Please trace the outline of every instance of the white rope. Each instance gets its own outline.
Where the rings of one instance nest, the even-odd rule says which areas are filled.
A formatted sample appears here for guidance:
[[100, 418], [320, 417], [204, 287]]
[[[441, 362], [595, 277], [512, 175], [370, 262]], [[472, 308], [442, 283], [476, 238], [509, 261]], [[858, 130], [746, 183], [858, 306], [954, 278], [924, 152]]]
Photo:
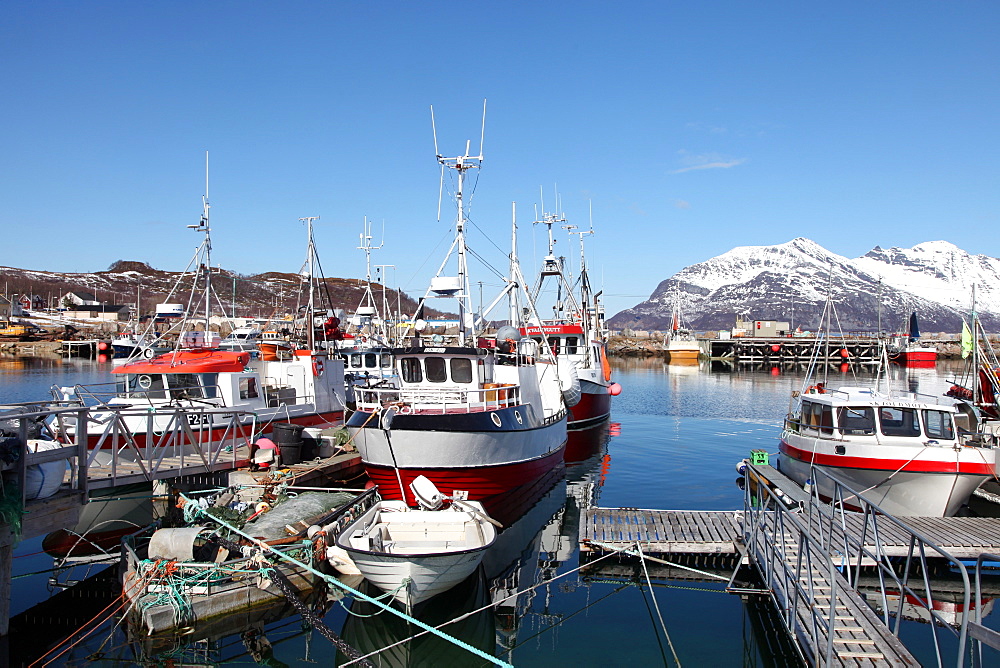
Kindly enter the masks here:
[[[673, 656], [675, 662], [679, 668], [681, 664], [675, 648], [669, 634], [661, 613], [647, 568], [646, 563], [646, 559], [642, 557], [641, 561], [643, 570], [653, 603], [663, 631]], [[641, 556], [643, 556], [640, 542], [636, 540], [636, 548]]]
[[[518, 597], [533, 590], [546, 585], [604, 559], [617, 555], [628, 548], [621, 549], [610, 552], [594, 560], [531, 586], [525, 589], [496, 600], [491, 603], [447, 621], [433, 628], [439, 630], [448, 625], [462, 620], [488, 609], [498, 606], [509, 599]], [[342, 664], [343, 666], [347, 666], [380, 653], [384, 651], [415, 639], [430, 632], [425, 630]]]

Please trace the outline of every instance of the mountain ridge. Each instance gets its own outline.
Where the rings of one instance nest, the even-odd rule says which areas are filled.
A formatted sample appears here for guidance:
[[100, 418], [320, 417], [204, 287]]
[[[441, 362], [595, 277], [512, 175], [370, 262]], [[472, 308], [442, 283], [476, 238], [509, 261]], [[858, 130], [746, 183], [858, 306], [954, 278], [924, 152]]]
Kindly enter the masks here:
[[908, 248], [876, 246], [860, 258], [843, 257], [802, 236], [773, 246], [740, 246], [710, 259], [688, 266], [658, 284], [647, 300], [614, 315], [607, 321], [614, 328], [660, 330], [668, 328], [675, 302], [679, 303], [686, 325], [697, 330], [730, 329], [738, 314], [755, 319], [783, 320], [805, 329], [816, 330], [828, 295], [834, 304], [843, 330], [877, 332], [881, 320], [881, 331], [902, 331], [909, 313], [916, 310], [924, 331], [959, 331], [971, 308], [972, 290], [976, 287], [977, 311], [987, 329], [1000, 325], [1000, 259], [971, 254], [946, 241], [927, 241]]

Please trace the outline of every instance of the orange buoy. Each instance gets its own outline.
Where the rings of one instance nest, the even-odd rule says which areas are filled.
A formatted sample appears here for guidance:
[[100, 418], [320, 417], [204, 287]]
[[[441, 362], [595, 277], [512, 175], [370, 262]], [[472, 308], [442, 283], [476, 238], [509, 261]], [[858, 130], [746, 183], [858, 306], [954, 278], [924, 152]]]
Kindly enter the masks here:
[[779, 376], [781, 372], [781, 371], [780, 367], [774, 366], [770, 368], [770, 374], [773, 376]]
[[847, 348], [844, 348], [840, 350], [840, 356], [843, 358], [847, 358], [851, 355], [850, 354]]
[[622, 389], [621, 385], [617, 383], [612, 383], [608, 386], [609, 388], [609, 392], [611, 396], [617, 396], [621, 393]]
[[770, 348], [772, 352], [777, 353], [780, 351], [780, 345], [776, 344], [772, 344]]

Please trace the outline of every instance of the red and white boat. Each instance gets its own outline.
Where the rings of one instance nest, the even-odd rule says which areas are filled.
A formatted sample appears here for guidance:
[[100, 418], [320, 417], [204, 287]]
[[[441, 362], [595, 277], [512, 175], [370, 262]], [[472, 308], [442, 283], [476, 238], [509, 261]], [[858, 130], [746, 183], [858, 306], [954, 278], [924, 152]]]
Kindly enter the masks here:
[[889, 359], [900, 364], [914, 364], [923, 365], [936, 362], [938, 353], [935, 348], [920, 342], [920, 336], [916, 312], [912, 312], [909, 321], [909, 333], [896, 337], [888, 347]]
[[994, 476], [996, 469], [996, 449], [961, 432], [956, 425], [957, 410], [953, 403], [940, 398], [910, 393], [897, 393], [862, 387], [827, 388], [820, 384], [800, 394], [785, 423], [780, 442], [780, 470], [800, 484], [817, 484], [822, 497], [831, 497], [831, 483], [823, 476], [812, 476], [812, 466], [834, 474], [888, 513], [901, 516], [952, 516], [965, 504], [972, 493], [982, 482]]
[[[561, 464], [566, 440], [567, 415], [558, 365], [551, 351], [529, 338], [522, 338], [516, 327], [502, 327], [492, 339], [475, 336], [466, 253], [463, 187], [466, 170], [480, 167], [482, 156], [473, 156], [467, 155], [455, 158], [437, 157], [441, 165], [455, 170], [457, 175], [455, 241], [417, 308], [419, 314], [428, 298], [452, 298], [458, 310], [457, 334], [434, 334], [429, 346], [416, 335], [408, 347], [393, 349], [393, 364], [399, 376], [398, 387], [355, 387], [356, 411], [346, 423], [369, 476], [378, 485], [383, 498], [413, 500], [407, 489], [414, 478], [423, 474], [446, 494], [466, 490], [471, 500], [482, 500], [528, 483]], [[457, 262], [457, 275], [442, 275], [454, 255]]]
[[563, 214], [546, 214], [536, 224], [546, 225], [548, 237], [548, 253], [544, 259], [532, 295], [536, 302], [540, 299], [547, 282], [555, 283], [556, 294], [553, 307], [553, 317], [520, 328], [521, 335], [530, 337], [540, 344], [547, 344], [569, 374], [577, 376], [580, 388], [580, 399], [569, 406], [570, 415], [568, 425], [570, 429], [583, 429], [607, 420], [611, 412], [611, 397], [620, 394], [621, 386], [611, 380], [612, 375], [606, 352], [607, 331], [604, 322], [604, 311], [598, 295], [592, 295], [584, 255], [583, 237], [594, 232], [578, 232], [573, 225], [562, 225], [572, 233], [579, 235], [580, 249], [579, 301], [564, 269], [564, 259], [556, 257], [552, 226], [557, 223], [567, 223]]
[[[56, 399], [65, 405], [85, 404], [93, 407], [89, 414], [88, 447], [120, 453], [137, 453], [152, 435], [150, 446], [170, 440], [174, 449], [207, 448], [242, 431], [248, 440], [273, 421], [324, 428], [342, 425], [345, 407], [344, 362], [317, 348], [314, 333], [311, 329], [306, 344], [288, 348], [288, 355], [263, 355], [255, 360], [249, 351], [221, 350], [219, 333], [209, 331], [211, 287], [210, 273], [199, 269], [192, 286], [192, 304], [203, 273], [205, 309], [203, 331], [194, 330], [186, 314], [176, 350], [147, 359], [138, 359], [114, 368], [115, 383], [61, 388]], [[209, 206], [206, 195], [201, 224], [189, 227], [205, 235], [191, 264], [200, 268], [211, 267], [210, 248]], [[75, 417], [60, 417], [59, 428], [63, 439], [76, 436]], [[309, 276], [312, 280], [315, 255], [311, 218], [309, 222]], [[313, 319], [312, 289], [306, 319]], [[178, 423], [179, 417], [187, 421], [186, 427]], [[169, 432], [174, 439], [162, 438]]]

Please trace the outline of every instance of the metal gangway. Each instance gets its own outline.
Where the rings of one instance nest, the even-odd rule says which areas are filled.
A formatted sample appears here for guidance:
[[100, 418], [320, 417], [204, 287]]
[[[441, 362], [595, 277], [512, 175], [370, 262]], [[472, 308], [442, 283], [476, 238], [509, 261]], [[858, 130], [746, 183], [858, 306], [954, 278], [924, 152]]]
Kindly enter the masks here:
[[[966, 661], [982, 666], [984, 652], [1000, 649], [1000, 634], [982, 625], [979, 589], [982, 569], [991, 556], [980, 556], [975, 574], [977, 590], [974, 614], [962, 614], [960, 623], [952, 623], [941, 614], [930, 575], [946, 566], [956, 575], [961, 610], [968, 611], [971, 599], [970, 577], [966, 565], [901, 519], [888, 514], [835, 475], [813, 468], [814, 487], [807, 493], [771, 467], [749, 464], [746, 472], [745, 501], [742, 522], [742, 542], [751, 563], [756, 567], [790, 636], [795, 640], [806, 662], [812, 665], [907, 665], [928, 664], [964, 666]], [[905, 607], [919, 609], [925, 635], [918, 639], [910, 629], [901, 640]], [[902, 555], [898, 547], [900, 533], [908, 538]], [[907, 647], [920, 647], [918, 660]], [[818, 494], [821, 489], [831, 502], [825, 503]], [[892, 534], [892, 549], [882, 537]]]

